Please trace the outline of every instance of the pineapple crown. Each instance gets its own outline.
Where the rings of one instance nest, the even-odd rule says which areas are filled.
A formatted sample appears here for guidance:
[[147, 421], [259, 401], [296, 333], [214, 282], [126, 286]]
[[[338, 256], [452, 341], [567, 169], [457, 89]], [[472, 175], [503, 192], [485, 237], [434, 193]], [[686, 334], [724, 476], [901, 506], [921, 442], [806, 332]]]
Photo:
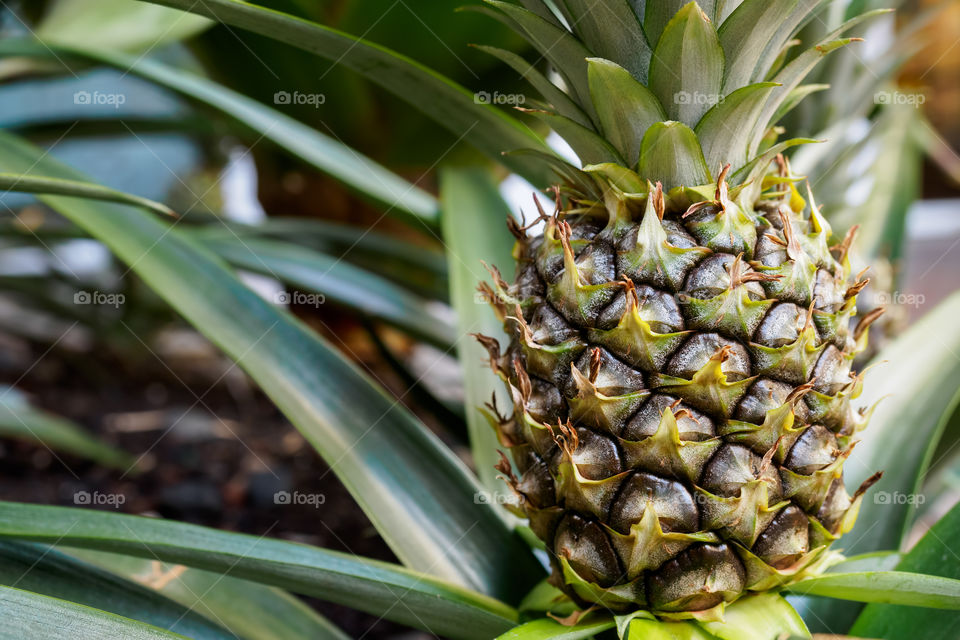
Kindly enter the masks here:
[[[791, 55], [795, 34], [816, 15], [823, 0], [703, 0], [690, 2], [629, 0], [521, 0], [522, 6], [499, 0], [485, 0], [490, 7], [482, 9], [524, 36], [557, 73], [549, 78], [517, 54], [492, 47], [479, 47], [509, 64], [529, 81], [545, 100], [526, 110], [545, 122], [571, 146], [584, 165], [582, 170], [546, 153], [542, 157], [578, 194], [600, 198], [605, 183], [612, 183], [622, 191], [643, 191], [646, 180], [660, 181], [667, 190], [706, 185], [718, 181], [720, 169], [730, 164], [728, 180], [735, 186], [757, 183], [774, 157], [786, 148], [814, 140], [795, 138], [776, 143], [775, 123], [813, 89], [800, 83], [823, 56], [858, 39], [841, 37], [853, 26], [886, 10], [867, 12], [851, 18], [807, 50]], [[541, 153], [527, 150], [512, 153]]]

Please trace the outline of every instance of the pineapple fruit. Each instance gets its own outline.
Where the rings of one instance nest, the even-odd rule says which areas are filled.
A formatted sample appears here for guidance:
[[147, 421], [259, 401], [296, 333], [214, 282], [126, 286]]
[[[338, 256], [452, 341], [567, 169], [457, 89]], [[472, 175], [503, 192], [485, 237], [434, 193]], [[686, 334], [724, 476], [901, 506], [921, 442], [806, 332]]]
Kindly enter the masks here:
[[772, 589], [820, 570], [832, 557], [827, 547], [851, 527], [867, 483], [851, 495], [844, 488], [842, 468], [870, 412], [853, 407], [863, 381], [851, 366], [878, 312], [851, 323], [866, 277], [850, 272], [850, 235], [831, 245], [831, 232], [811, 194], [780, 152], [799, 141], [776, 142], [775, 120], [803, 95], [802, 76], [825, 54], [848, 43], [839, 30], [809, 50], [789, 56], [790, 37], [819, 4], [812, 1], [692, 3], [558, 0], [554, 5], [528, 0], [523, 5], [489, 3], [549, 60], [561, 81], [553, 82], [512, 53], [488, 49], [521, 71], [548, 101], [531, 110], [571, 144], [583, 163], [582, 168], [548, 157], [562, 179], [552, 214], [539, 209], [539, 232], [513, 221], [517, 280], [509, 285], [492, 266], [493, 286], [480, 284], [511, 336], [504, 350], [495, 338], [478, 336], [512, 399], [512, 410], [487, 407], [501, 443], [513, 453], [498, 466], [520, 499], [515, 508], [545, 545], [554, 569], [550, 580], [578, 603], [622, 612], [642, 608], [666, 617], [709, 617], [745, 593]]

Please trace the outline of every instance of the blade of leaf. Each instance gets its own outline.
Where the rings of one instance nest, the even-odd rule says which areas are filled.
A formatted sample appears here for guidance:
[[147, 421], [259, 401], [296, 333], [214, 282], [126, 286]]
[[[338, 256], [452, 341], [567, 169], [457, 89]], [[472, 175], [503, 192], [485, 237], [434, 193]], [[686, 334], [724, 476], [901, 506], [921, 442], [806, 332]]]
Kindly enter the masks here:
[[642, 141], [638, 174], [642, 178], [663, 183], [664, 190], [679, 186], [696, 186], [711, 182], [711, 174], [705, 162], [700, 145], [693, 131], [683, 123], [669, 121], [655, 124], [648, 129]]
[[747, 162], [748, 145], [754, 130], [753, 126], [760, 110], [777, 83], [758, 83], [737, 89], [708, 111], [697, 124], [695, 132], [700, 142], [707, 167], [717, 172], [724, 164], [729, 163], [734, 174]]
[[118, 469], [128, 469], [135, 463], [135, 459], [129, 454], [105, 443], [90, 434], [80, 426], [63, 418], [31, 406], [27, 400], [16, 389], [0, 384], [0, 436], [11, 437], [38, 443], [53, 450], [60, 451], [95, 461], [105, 466]]
[[550, 152], [542, 140], [520, 122], [495, 107], [477, 102], [474, 94], [445, 77], [414, 61], [391, 50], [328, 27], [307, 21], [285, 13], [238, 0], [140, 0], [188, 11], [295, 46], [348, 67], [408, 102], [496, 161], [501, 162], [535, 184], [549, 184], [549, 173], [541, 162], [533, 163], [530, 158], [501, 157], [502, 151], [530, 147]]
[[0, 537], [12, 538], [87, 548], [182, 564], [278, 587], [338, 603], [437, 634], [460, 638], [490, 638], [511, 626], [516, 613], [509, 606], [485, 596], [391, 564], [300, 544], [256, 536], [227, 532], [166, 520], [83, 509], [0, 502]]
[[94, 183], [45, 177], [38, 177], [7, 173], [0, 173], [0, 191], [68, 195], [106, 201], [118, 202], [142, 207], [160, 214], [175, 217], [176, 213], [164, 204], [134, 195], [115, 190]]
[[587, 128], [563, 116], [539, 110], [532, 110], [532, 114], [547, 124], [568, 143], [577, 155], [583, 165], [598, 164], [608, 162], [624, 163], [618, 152], [606, 140]]
[[498, 636], [496, 640], [581, 640], [589, 638], [616, 626], [614, 621], [608, 618], [593, 622], [585, 622], [570, 626], [566, 626], [552, 619], [546, 618], [541, 618], [519, 626], [502, 635]]
[[613, 62], [626, 69], [640, 82], [645, 82], [652, 52], [644, 34], [638, 17], [626, 0], [560, 0], [567, 9], [573, 30], [595, 55]]
[[849, 573], [831, 573], [809, 578], [790, 584], [786, 589], [789, 593], [813, 595], [863, 602], [872, 602], [941, 609], [960, 610], [960, 580], [904, 571], [899, 569], [895, 571], [880, 571]]
[[4, 623], [0, 629], [0, 636], [14, 640], [62, 640], [65, 629], [69, 629], [70, 635], [95, 640], [111, 640], [117, 638], [129, 640], [167, 640], [173, 638], [186, 640], [186, 636], [165, 631], [161, 629], [107, 612], [42, 595], [5, 586], [0, 586], [0, 614]]
[[723, 95], [728, 94], [748, 84], [759, 61], [768, 44], [781, 26], [783, 17], [790, 15], [798, 0], [744, 0], [723, 23], [717, 31], [724, 54], [725, 63], [723, 85]]
[[827, 571], [830, 573], [841, 572], [845, 573], [867, 571], [893, 571], [902, 558], [900, 553], [892, 551], [880, 551], [852, 556], [835, 565], [831, 566]]
[[478, 297], [477, 286], [481, 280], [490, 280], [480, 261], [500, 268], [508, 280], [512, 280], [513, 263], [512, 250], [514, 239], [507, 229], [506, 220], [510, 214], [489, 174], [481, 169], [448, 169], [441, 172], [440, 192], [443, 214], [443, 233], [447, 251], [450, 279], [451, 300], [457, 314], [459, 334], [458, 352], [464, 377], [464, 389], [467, 421], [472, 453], [478, 473], [485, 487], [494, 492], [506, 490], [504, 483], [498, 479], [494, 466], [498, 460], [498, 443], [493, 429], [479, 409], [495, 395], [501, 407], [509, 406], [510, 401], [500, 381], [487, 365], [488, 354], [469, 334], [480, 333], [501, 339], [503, 328], [487, 301]]
[[[954, 640], [960, 632], [960, 615], [947, 611], [935, 611], [908, 607], [871, 604], [865, 608], [849, 633], [868, 637], [881, 635], [890, 640], [902, 640], [918, 637], [918, 630], [922, 630], [922, 637], [926, 640]], [[904, 557], [898, 566], [898, 570], [929, 574], [946, 578], [960, 579], [960, 559], [958, 559], [954, 542], [960, 534], [960, 506], [955, 506], [936, 523]]]
[[626, 166], [635, 167], [638, 162], [643, 135], [650, 126], [666, 119], [661, 105], [653, 94], [624, 68], [610, 61], [599, 58], [589, 58], [588, 63], [588, 79], [592, 100], [604, 137], [617, 148], [626, 161]]
[[193, 568], [187, 569], [182, 565], [165, 564], [154, 560], [84, 549], [62, 549], [72, 556], [128, 579], [145, 583], [148, 587], [212, 620], [219, 622], [245, 640], [347, 640], [348, 636], [296, 597], [282, 590], [253, 582]]
[[666, 25], [655, 50], [650, 64], [649, 83], [650, 89], [657, 97], [671, 120], [677, 120], [693, 128], [711, 105], [719, 102], [724, 63], [723, 52], [714, 27], [694, 0], [685, 5]]
[[381, 320], [443, 349], [451, 349], [456, 339], [454, 329], [431, 302], [409, 292], [376, 275], [333, 257], [285, 242], [248, 238], [222, 238], [201, 240], [203, 245], [235, 267], [273, 277], [287, 284], [324, 295], [327, 300], [347, 307], [366, 317]]
[[[270, 107], [198, 75], [142, 57], [136, 57], [84, 47], [60, 48], [55, 52], [35, 41], [5, 41], [0, 46], [0, 51], [25, 53], [55, 58], [72, 54], [113, 66], [174, 90], [224, 112], [319, 170], [336, 178], [360, 192], [386, 205], [389, 210], [396, 209], [431, 224], [437, 223], [437, 202], [433, 196], [342, 143]], [[73, 194], [58, 191], [45, 191], [49, 193]]]
[[200, 640], [225, 640], [235, 638], [234, 634], [189, 608], [181, 605], [137, 583], [125, 580], [54, 550], [35, 544], [0, 540], [0, 584], [102, 610]]
[[[328, 462], [398, 556], [406, 565], [508, 600], [519, 599], [539, 577], [539, 566], [522, 540], [506, 527], [490, 504], [476, 504], [477, 483], [460, 461], [414, 416], [370, 381], [360, 370], [290, 315], [282, 312], [246, 287], [211, 254], [151, 215], [120, 205], [59, 196], [41, 196], [42, 200], [105, 243], [122, 260], [131, 265], [144, 281], [206, 336], [240, 364]], [[83, 179], [35, 147], [8, 133], [0, 133], [0, 169], [19, 171], [34, 170], [57, 177]]]

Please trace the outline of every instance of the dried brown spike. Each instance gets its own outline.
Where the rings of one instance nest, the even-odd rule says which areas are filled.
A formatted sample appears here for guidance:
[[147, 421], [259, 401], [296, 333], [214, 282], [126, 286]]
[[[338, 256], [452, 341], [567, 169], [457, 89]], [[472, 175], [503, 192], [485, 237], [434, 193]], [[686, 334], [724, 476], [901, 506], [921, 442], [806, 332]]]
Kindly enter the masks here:
[[789, 403], [794, 405], [802, 399], [807, 393], [813, 389], [816, 381], [816, 377], [811, 377], [809, 381], [793, 389], [787, 396], [784, 403]]
[[591, 384], [595, 384], [598, 377], [602, 361], [602, 352], [600, 348], [594, 348], [591, 352], [589, 378]]
[[861, 272], [857, 274], [855, 281], [846, 291], [844, 295], [845, 300], [849, 299], [856, 295], [865, 288], [871, 279], [863, 277], [870, 267], [863, 269]]
[[787, 244], [786, 243], [788, 257], [795, 260], [798, 256], [802, 255], [803, 251], [795, 235], [790, 217], [782, 204], [778, 209], [778, 213], [782, 223], [783, 231]]
[[655, 185], [655, 188], [649, 197], [653, 198], [653, 202], [654, 210], [659, 219], [663, 220], [665, 209], [665, 203], [662, 184], [658, 181]]
[[572, 459], [573, 454], [579, 446], [579, 435], [568, 419], [565, 425], [559, 418], [557, 423], [559, 434], [554, 433], [554, 440], [558, 447], [562, 449], [568, 458]]
[[883, 475], [883, 470], [875, 473], [862, 483], [855, 493], [851, 500], [856, 500], [860, 496], [864, 494], [873, 485], [880, 480]]
[[754, 281], [771, 281], [778, 280], [784, 276], [778, 275], [766, 274], [754, 271], [746, 272], [746, 266], [743, 261], [743, 253], [742, 252], [736, 256], [728, 271], [730, 278], [729, 290], [733, 290], [747, 282]]
[[514, 370], [516, 375], [518, 388], [525, 403], [529, 401], [532, 393], [532, 385], [529, 376], [525, 370], [519, 358], [514, 358], [513, 362]]
[[877, 320], [886, 311], [885, 307], [878, 307], [865, 314], [860, 320], [854, 329], [853, 336], [855, 340], [859, 340], [860, 338], [873, 322]]
[[718, 203], [722, 206], [729, 199], [728, 194], [728, 188], [725, 179], [731, 167], [732, 166], [728, 163], [720, 169], [717, 181], [717, 188], [715, 192], [715, 197]]
[[830, 251], [835, 254], [835, 258], [839, 263], [843, 263], [847, 256], [860, 227], [860, 225], [855, 225], [848, 230], [843, 239], [839, 244], [830, 247]]
[[503, 474], [502, 478], [515, 489], [519, 482], [512, 469], [512, 465], [506, 455], [502, 451], [498, 449], [499, 461], [493, 466], [496, 470]]
[[499, 343], [495, 338], [478, 333], [469, 334], [476, 339], [487, 351], [488, 355], [488, 364], [493, 371], [498, 374], [502, 372], [500, 360], [501, 356]]
[[762, 459], [759, 469], [756, 475], [758, 479], [764, 474], [771, 463], [775, 454], [779, 449], [781, 443], [784, 437], [781, 435], [770, 449], [765, 454]]

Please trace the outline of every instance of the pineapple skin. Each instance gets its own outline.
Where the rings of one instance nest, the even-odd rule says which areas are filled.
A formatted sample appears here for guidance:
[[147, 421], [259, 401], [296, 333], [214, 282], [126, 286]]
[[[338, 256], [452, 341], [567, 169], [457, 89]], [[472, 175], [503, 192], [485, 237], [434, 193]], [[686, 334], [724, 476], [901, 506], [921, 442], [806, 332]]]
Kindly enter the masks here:
[[479, 337], [490, 352], [492, 369], [505, 381], [514, 407], [504, 415], [492, 404], [488, 414], [502, 444], [512, 450], [513, 466], [504, 458], [499, 466], [520, 500], [516, 508], [549, 551], [553, 570], [551, 581], [582, 606], [598, 605], [617, 612], [644, 608], [664, 617], [710, 616], [745, 593], [772, 589], [816, 572], [830, 561], [829, 545], [852, 526], [861, 497], [873, 477], [851, 497], [843, 487], [842, 466], [870, 413], [852, 408], [862, 380], [850, 367], [877, 313], [866, 316], [850, 329], [857, 295], [867, 280], [849, 273], [849, 238], [830, 250], [830, 230], [811, 199], [801, 198], [786, 162], [779, 158], [755, 201], [743, 206], [732, 200], [722, 170], [712, 199], [680, 187], [668, 193], [649, 183], [647, 194], [624, 194], [608, 183], [602, 203], [557, 195], [557, 209], [535, 236], [513, 223], [517, 280], [510, 286], [491, 268], [496, 288], [481, 285], [512, 336], [504, 354], [493, 338]]

